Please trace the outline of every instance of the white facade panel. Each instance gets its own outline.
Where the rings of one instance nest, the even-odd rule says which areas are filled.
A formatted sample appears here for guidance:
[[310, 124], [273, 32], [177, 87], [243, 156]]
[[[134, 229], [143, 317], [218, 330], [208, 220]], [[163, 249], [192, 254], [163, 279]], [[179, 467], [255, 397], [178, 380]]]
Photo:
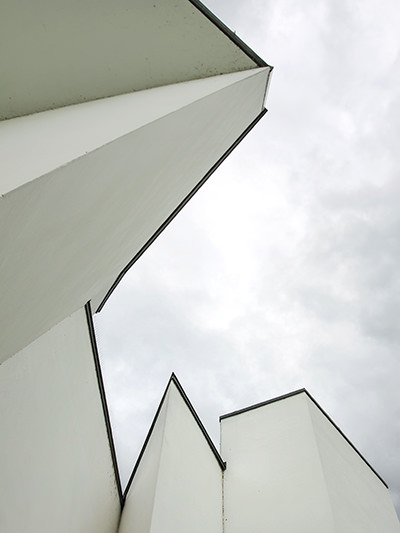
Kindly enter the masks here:
[[227, 460], [224, 488], [224, 509], [225, 533], [238, 533], [243, 531], [277, 533], [399, 533], [400, 527], [392, 502], [385, 484], [304, 389], [221, 418], [221, 445], [223, 457]]
[[239, 414], [221, 420], [221, 454], [227, 462], [227, 469], [224, 476], [224, 511], [225, 533], [242, 533], [246, 531], [256, 533], [331, 533], [335, 531], [329, 499], [305, 395], [299, 395]]
[[97, 381], [93, 357], [84, 310], [81, 309], [0, 366], [0, 426], [1, 430], [0, 479], [0, 531], [7, 533], [116, 533], [118, 524], [120, 505]]
[[30, 114], [49, 109], [169, 84], [254, 68], [264, 63], [255, 55], [244, 51], [245, 47], [233, 33], [221, 31], [222, 24], [214, 23], [206, 16], [190, 0], [88, 0], [84, 2], [77, 0], [60, 1], [3, 0], [0, 33], [3, 45], [0, 54], [0, 78], [3, 82], [0, 97], [0, 119]]
[[[249, 72], [245, 71], [226, 75], [180, 83], [137, 92], [64, 107], [0, 122], [0, 193], [4, 195], [11, 191], [109, 143], [196, 101], [241, 80], [249, 77]], [[252, 74], [261, 71], [257, 68]]]
[[152, 521], [157, 489], [160, 463], [164, 438], [165, 424], [167, 413], [168, 398], [166, 398], [161, 407], [155, 424], [135, 472], [134, 478], [126, 498], [124, 508], [122, 514], [118, 533], [144, 533], [152, 531]]
[[[222, 533], [222, 474], [221, 467], [191, 412], [173, 381], [171, 381], [163, 405], [163, 410], [153, 432], [156, 447], [151, 439], [136, 473], [123, 510], [119, 533], [205, 533]], [[140, 489], [145, 483], [146, 475], [158, 462], [158, 457], [160, 457], [150, 526], [143, 527], [141, 517], [147, 507], [140, 504], [143, 494]], [[160, 456], [158, 448], [162, 425], [163, 431]], [[151, 450], [157, 447], [157, 452]]]
[[400, 533], [400, 525], [388, 491], [385, 485], [315, 404], [311, 399], [307, 398], [326, 483], [332, 507], [336, 532], [357, 533]]
[[[110, 429], [101, 381], [92, 328], [88, 326], [83, 307], [89, 300], [95, 309], [102, 304], [125, 272], [265, 112], [263, 105], [271, 69], [197, 0], [121, 0], [55, 1], [5, 0], [2, 5], [0, 67], [2, 90], [0, 97], [0, 228], [0, 290], [2, 301], [0, 312], [0, 417], [1, 437], [0, 530], [9, 533], [116, 533], [120, 525], [122, 497], [108, 437]], [[119, 531], [145, 533], [220, 533], [223, 528], [223, 463], [175, 377], [173, 377], [128, 495]]]
[[269, 70], [249, 71], [248, 76], [215, 92], [215, 80], [209, 80], [209, 94], [59, 168], [54, 171], [11, 192], [0, 199], [0, 226], [8, 228], [0, 237], [0, 250], [5, 258], [0, 271], [2, 302], [0, 313], [0, 328], [3, 333], [1, 360], [5, 360], [90, 300], [96, 308], [120, 272], [154, 234], [215, 163], [259, 114], [263, 104], [264, 93]]

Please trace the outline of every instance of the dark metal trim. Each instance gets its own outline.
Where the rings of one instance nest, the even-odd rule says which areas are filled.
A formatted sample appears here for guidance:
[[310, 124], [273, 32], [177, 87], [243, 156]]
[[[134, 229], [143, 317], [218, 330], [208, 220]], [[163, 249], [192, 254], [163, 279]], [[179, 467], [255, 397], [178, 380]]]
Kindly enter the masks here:
[[208, 434], [196, 412], [183, 389], [178, 379], [174, 373], [172, 373], [162, 397], [153, 420], [142, 447], [124, 492], [123, 497], [125, 503], [125, 501], [132, 483], [148, 444], [157, 421], [171, 383], [175, 384], [181, 396], [191, 413], [199, 427], [217, 460], [219, 465], [222, 470], [226, 470], [226, 464], [221, 457]]
[[124, 276], [149, 247], [176, 216], [194, 195], [204, 184], [215, 171], [239, 144], [261, 119], [267, 112], [267, 109], [263, 108], [259, 114], [220, 158], [210, 169], [200, 181], [192, 190], [175, 209], [158, 229], [120, 273], [106, 294], [96, 310], [96, 313], [100, 312], [111, 295]]
[[301, 393], [306, 392], [305, 387], [300, 389], [296, 390], [286, 394], [255, 404], [220, 416], [218, 421], [220, 421], [226, 418], [244, 413], [248, 411], [253, 410], [271, 403], [291, 397]]
[[219, 419], [220, 421], [230, 417], [244, 413], [248, 411], [253, 410], [258, 408], [302, 393], [305, 393], [309, 398], [328, 420], [365, 463], [386, 487], [389, 488], [385, 481], [377, 472], [359, 451], [343, 432], [339, 427], [325, 411], [305, 388], [302, 388], [286, 394], [263, 402], [258, 403], [242, 409], [229, 413], [220, 416]]
[[196, 411], [190, 401], [179, 381], [175, 374], [173, 372], [169, 381], [174, 382], [184, 401], [191, 413], [204, 436], [219, 464], [222, 470], [226, 470], [226, 462], [222, 458], [215, 446], [207, 431], [201, 421]]
[[272, 67], [269, 65], [261, 58], [247, 45], [229, 28], [213, 13], [199, 0], [189, 0], [190, 3], [195, 7], [214, 24], [235, 44], [253, 61], [260, 67]]
[[107, 403], [99, 356], [96, 339], [90, 301], [85, 306], [86, 315], [89, 334], [93, 355], [99, 391], [102, 405], [106, 428], [110, 449], [115, 476], [116, 483], [120, 504], [122, 510], [124, 503], [121, 481], [119, 471], [111, 424]]
[[159, 404], [155, 415], [140, 452], [133, 469], [127, 484], [123, 495], [124, 501], [125, 501], [131, 485], [147, 446], [157, 421], [163, 404], [169, 387], [170, 381], [169, 381]]

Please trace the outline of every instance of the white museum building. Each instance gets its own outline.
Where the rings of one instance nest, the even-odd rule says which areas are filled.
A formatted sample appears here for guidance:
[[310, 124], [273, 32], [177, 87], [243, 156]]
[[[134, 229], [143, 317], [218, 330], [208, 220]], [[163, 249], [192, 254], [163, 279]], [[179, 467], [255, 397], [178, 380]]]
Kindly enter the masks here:
[[2, 303], [0, 313], [0, 531], [6, 533], [268, 533], [400, 533], [400, 526], [385, 483], [304, 389], [221, 417], [221, 450], [217, 451], [175, 375], [171, 377], [126, 490], [121, 486], [92, 318], [94, 312], [100, 312], [119, 281], [237, 145], [267, 112], [264, 106], [272, 69], [198, 0], [2, 0], [1, 29], [0, 152], [0, 291]]

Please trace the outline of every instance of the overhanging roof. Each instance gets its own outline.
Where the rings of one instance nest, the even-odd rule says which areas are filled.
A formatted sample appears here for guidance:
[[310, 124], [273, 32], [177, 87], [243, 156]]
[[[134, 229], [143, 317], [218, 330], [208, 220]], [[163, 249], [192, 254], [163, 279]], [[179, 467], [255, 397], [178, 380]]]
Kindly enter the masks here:
[[[139, 92], [81, 104], [5, 121], [0, 125], [0, 130], [14, 138], [13, 162], [5, 156], [0, 158], [4, 170], [24, 168], [11, 171], [9, 183], [18, 183], [23, 174], [25, 183], [10, 191], [0, 198], [0, 248], [1, 252], [0, 269], [2, 304], [0, 311], [0, 327], [2, 331], [1, 362], [11, 356], [90, 300], [94, 310], [104, 301], [129, 266], [134, 262], [263, 114], [264, 91], [269, 75], [269, 68], [261, 68], [182, 83], [150, 90], [145, 106]], [[54, 168], [43, 175], [30, 173], [40, 159], [40, 168]], [[31, 121], [36, 124], [23, 144], [22, 138]], [[31, 164], [29, 153], [39, 140]], [[117, 118], [125, 111], [129, 124]], [[103, 130], [114, 137], [108, 140], [100, 135]], [[115, 99], [125, 101], [121, 109]], [[98, 113], [92, 113], [93, 104]], [[14, 131], [16, 123], [22, 124]]]
[[198, 0], [89, 0], [85, 1], [29, 0], [3, 0], [0, 27], [1, 45], [0, 74], [2, 89], [0, 96], [0, 119], [5, 119], [92, 100], [185, 81], [267, 66], [264, 62]]
[[0, 121], [0, 226], [0, 289], [3, 304], [0, 313], [1, 344], [0, 363], [10, 357], [89, 301], [99, 311], [124, 274], [265, 113], [264, 100], [272, 69], [244, 44], [197, 0], [95, 0], [62, 2], [46, 0], [13, 2], [4, 0], [0, 27], [3, 54], [0, 58], [0, 74], [3, 86], [0, 98], [0, 117], [10, 119]]

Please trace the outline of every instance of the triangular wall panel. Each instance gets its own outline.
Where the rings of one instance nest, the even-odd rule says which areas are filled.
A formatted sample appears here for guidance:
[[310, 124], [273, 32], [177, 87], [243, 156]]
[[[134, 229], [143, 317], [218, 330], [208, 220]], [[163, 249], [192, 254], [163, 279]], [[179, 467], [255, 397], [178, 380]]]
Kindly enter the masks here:
[[131, 533], [135, 532], [146, 533], [151, 531], [152, 521], [157, 491], [161, 458], [165, 434], [165, 427], [169, 401], [169, 389], [166, 393], [160, 406], [156, 417], [138, 461], [134, 473], [133, 483], [129, 485], [129, 491], [120, 524], [119, 532], [127, 532]]
[[[170, 382], [157, 420], [137, 468], [125, 502], [120, 525], [119, 533], [164, 533], [168, 532], [221, 533], [222, 529], [222, 473], [223, 463], [201, 428], [191, 407], [184, 398], [184, 393], [174, 376]], [[142, 504], [143, 490], [147, 476], [154, 480], [155, 463], [158, 467], [155, 489], [146, 503]], [[147, 506], [152, 501], [151, 524], [148, 519], [150, 513]], [[159, 447], [162, 425], [163, 430], [161, 451]]]
[[346, 532], [359, 533], [400, 533], [400, 526], [386, 485], [365, 460], [308, 396], [307, 401], [326, 484], [331, 504], [336, 533]]

